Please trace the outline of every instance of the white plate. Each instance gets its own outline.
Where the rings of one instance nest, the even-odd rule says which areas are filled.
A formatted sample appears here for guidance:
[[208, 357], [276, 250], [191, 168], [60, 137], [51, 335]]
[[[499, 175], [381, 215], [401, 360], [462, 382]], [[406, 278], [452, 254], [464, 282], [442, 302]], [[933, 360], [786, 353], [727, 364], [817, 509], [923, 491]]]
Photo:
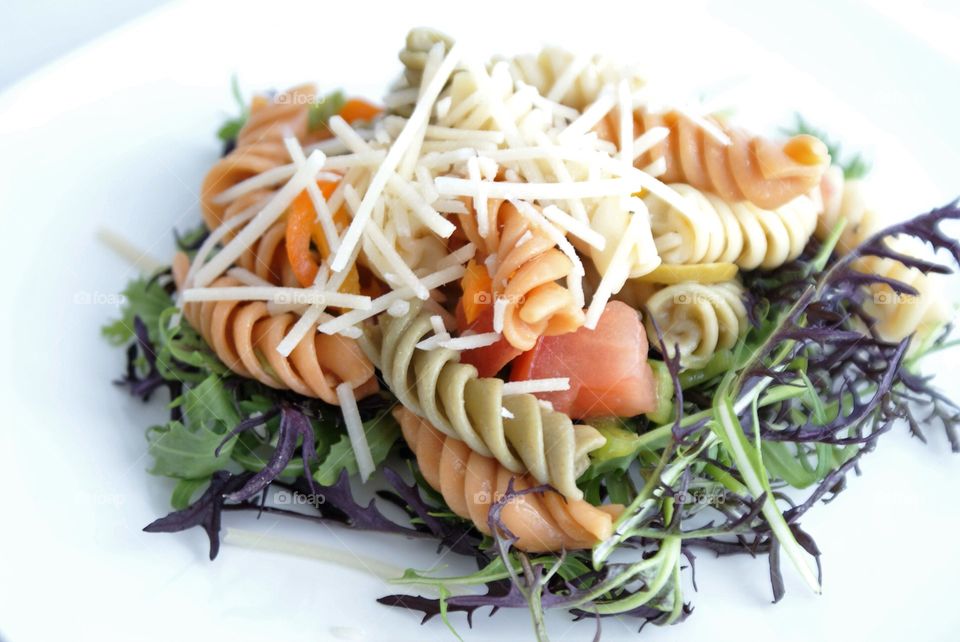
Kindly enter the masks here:
[[[157, 640], [223, 637], [230, 640], [409, 639], [449, 635], [438, 620], [421, 629], [415, 614], [374, 604], [375, 597], [403, 589], [342, 566], [225, 546], [212, 564], [200, 530], [177, 535], [146, 535], [139, 529], [168, 510], [169, 481], [147, 475], [144, 427], [164, 414], [159, 402], [145, 408], [110, 385], [122, 366], [122, 354], [99, 340], [99, 325], [116, 313], [116, 294], [134, 272], [94, 239], [98, 227], [118, 231], [159, 260], [171, 256], [171, 229], [198, 222], [197, 191], [202, 175], [219, 153], [213, 133], [232, 106], [228, 91], [229, 74], [237, 72], [245, 89], [281, 87], [306, 79], [376, 97], [398, 68], [394, 57], [408, 26], [436, 24], [485, 52], [533, 49], [541, 39], [641, 60], [680, 87], [730, 88], [745, 117], [770, 125], [799, 110], [875, 156], [877, 182], [887, 189], [886, 204], [899, 213], [917, 212], [946, 201], [957, 189], [956, 67], [878, 15], [843, 3], [792, 5], [781, 16], [761, 4], [686, 3], [682, 9], [625, 9], [594, 0], [588, 5], [505, 3], [361, 4], [343, 3], [173, 4], [84, 48], [0, 95], [0, 210], [4, 223], [3, 275], [7, 293], [4, 308], [0, 465], [5, 502], [0, 530], [0, 634], [15, 642], [80, 638]], [[645, 630], [646, 639], [941, 639], [955, 634], [960, 618], [955, 602], [955, 578], [960, 562], [956, 538], [960, 470], [941, 433], [931, 432], [927, 448], [901, 431], [886, 437], [838, 502], [814, 510], [803, 523], [824, 552], [825, 595], [814, 597], [786, 567], [787, 598], [771, 607], [765, 560], [699, 558], [699, 592], [686, 591], [696, 613], [679, 628]], [[438, 562], [431, 544], [331, 528], [230, 515], [227, 525], [325, 545], [397, 565], [425, 568]], [[477, 615], [472, 632], [457, 614], [453, 616], [466, 639], [516, 639], [530, 636], [527, 614]], [[592, 635], [592, 623], [572, 625], [564, 613], [549, 618], [554, 639], [582, 639]], [[633, 637], [632, 624], [605, 620], [605, 640]], [[943, 359], [940, 382], [956, 394], [956, 375]], [[468, 568], [447, 557], [451, 570]]]

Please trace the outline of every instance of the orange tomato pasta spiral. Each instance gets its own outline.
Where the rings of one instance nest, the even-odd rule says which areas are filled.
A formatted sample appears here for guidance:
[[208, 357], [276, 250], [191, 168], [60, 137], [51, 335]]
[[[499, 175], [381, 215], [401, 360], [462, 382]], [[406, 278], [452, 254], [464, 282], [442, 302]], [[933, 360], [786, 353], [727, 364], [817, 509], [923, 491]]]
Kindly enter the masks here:
[[[503, 496], [512, 477], [516, 491], [533, 487], [537, 483], [528, 475], [515, 475], [492, 458], [473, 452], [463, 441], [447, 436], [406, 408], [396, 407], [394, 414], [400, 424], [405, 441], [415, 453], [419, 469], [430, 486], [442, 494], [450, 509], [458, 515], [472, 521], [481, 532], [489, 535], [488, 514], [492, 503]], [[581, 499], [565, 499], [555, 491], [519, 495], [504, 506], [501, 515], [502, 522], [518, 539], [515, 547], [528, 552], [552, 552], [588, 548], [611, 535], [613, 520], [623, 510], [621, 505], [594, 506]]]
[[[378, 389], [373, 366], [354, 340], [337, 335], [327, 335], [317, 332], [315, 325], [286, 358], [277, 351], [278, 346], [299, 318], [293, 313], [271, 314], [263, 301], [205, 301], [184, 304], [184, 314], [189, 323], [197, 330], [223, 363], [239, 376], [254, 379], [275, 389], [288, 389], [308, 397], [319, 398], [330, 404], [339, 405], [335, 387], [345, 381], [352, 386], [358, 399], [373, 393]], [[173, 274], [178, 287], [182, 285], [190, 262], [184, 253], [177, 253], [173, 263]], [[236, 278], [223, 276], [211, 283], [211, 287], [233, 287], [242, 285]]]
[[573, 331], [583, 325], [585, 319], [581, 305], [570, 290], [556, 282], [572, 273], [573, 267], [571, 260], [556, 247], [556, 243], [510, 202], [490, 199], [487, 204], [488, 220], [486, 237], [481, 236], [471, 202], [466, 202], [470, 213], [459, 217], [466, 237], [477, 245], [480, 254], [495, 257], [492, 282], [493, 298], [505, 301], [503, 335], [512, 346], [522, 350], [532, 349], [539, 336], [562, 334]]
[[215, 196], [242, 181], [280, 165], [292, 162], [283, 143], [284, 136], [293, 135], [304, 145], [328, 137], [329, 133], [324, 130], [313, 133], [308, 131], [308, 107], [316, 98], [316, 88], [312, 85], [301, 85], [271, 98], [261, 95], [252, 99], [248, 118], [237, 136], [235, 148], [221, 159], [208, 171], [201, 188], [201, 203], [204, 222], [211, 230], [265, 196], [272, 190], [260, 190], [246, 195], [228, 204], [216, 203]]
[[[665, 172], [658, 178], [668, 183], [687, 183], [698, 189], [712, 192], [731, 203], [746, 200], [763, 209], [774, 209], [817, 187], [830, 162], [830, 157], [825, 144], [813, 136], [799, 135], [780, 142], [753, 135], [741, 129], [732, 127], [709, 117], [704, 117], [730, 138], [730, 144], [726, 146], [704, 131], [703, 127], [677, 111], [655, 113], [641, 110], [634, 113], [634, 135], [638, 136], [655, 127], [661, 126], [670, 129], [667, 138], [639, 156], [634, 163], [639, 167], [645, 167], [661, 158], [665, 161]], [[614, 110], [598, 127], [600, 135], [614, 142], [618, 141], [618, 116]]]

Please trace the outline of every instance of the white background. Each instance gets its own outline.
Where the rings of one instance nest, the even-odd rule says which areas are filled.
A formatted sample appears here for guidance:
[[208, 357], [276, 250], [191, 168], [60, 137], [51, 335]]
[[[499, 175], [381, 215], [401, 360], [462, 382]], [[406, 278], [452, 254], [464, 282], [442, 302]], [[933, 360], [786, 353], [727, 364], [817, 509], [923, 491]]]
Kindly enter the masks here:
[[[875, 158], [874, 176], [883, 205], [896, 216], [916, 213], [957, 195], [958, 179], [960, 60], [955, 43], [957, 16], [945, 2], [914, 5], [907, 12], [894, 3], [681, 3], [522, 3], [513, 1], [473, 6], [449, 2], [351, 6], [323, 3], [174, 3], [18, 82], [0, 97], [0, 214], [5, 222], [2, 267], [8, 294], [2, 310], [0, 400], [6, 424], [0, 432], [0, 484], [8, 492], [0, 521], [0, 635], [13, 642], [60, 639], [198, 639], [215, 636], [238, 640], [418, 639], [450, 635], [438, 621], [420, 629], [414, 614], [375, 605], [374, 597], [399, 590], [368, 574], [326, 563], [226, 546], [211, 565], [200, 530], [178, 535], [145, 535], [139, 529], [168, 508], [169, 482], [149, 476], [142, 428], [164, 414], [160, 403], [146, 409], [109, 386], [123, 359], [97, 339], [98, 327], [117, 310], [109, 303], [133, 271], [94, 240], [97, 228], [117, 230], [157, 259], [170, 256], [170, 228], [197, 222], [196, 186], [219, 150], [212, 133], [232, 107], [227, 79], [235, 71], [246, 89], [284, 86], [306, 79], [376, 97], [398, 69], [395, 54], [409, 25], [434, 24], [457, 36], [478, 53], [532, 49], [544, 40], [639, 60], [683, 97], [704, 89], [737, 104], [741, 120], [769, 128], [799, 110]], [[696, 613], [680, 628], [644, 630], [646, 639], [954, 639], [960, 623], [954, 584], [960, 563], [956, 541], [960, 463], [935, 431], [926, 448], [900, 431], [885, 440], [838, 502], [815, 510], [803, 523], [824, 551], [825, 595], [811, 596], [788, 568], [786, 600], [771, 607], [765, 560], [699, 558], [698, 594], [687, 588]], [[396, 566], [428, 567], [438, 562], [430, 546], [379, 535], [231, 516], [227, 526], [334, 548], [345, 561], [368, 557]], [[53, 42], [81, 29], [81, 18], [44, 3], [52, 18], [40, 22], [16, 0], [2, 9], [24, 18], [0, 21], [5, 64], [37, 39]], [[491, 620], [478, 613], [472, 631], [455, 615], [460, 632], [470, 639], [523, 639], [530, 633], [525, 613], [499, 614]], [[550, 621], [554, 639], [588, 639], [593, 630], [559, 614]], [[945, 358], [930, 364], [947, 390], [958, 393], [955, 365]], [[617, 620], [607, 620], [604, 639], [630, 638], [633, 633]], [[467, 568], [446, 557], [449, 573]], [[84, 294], [104, 304], [79, 306]]]

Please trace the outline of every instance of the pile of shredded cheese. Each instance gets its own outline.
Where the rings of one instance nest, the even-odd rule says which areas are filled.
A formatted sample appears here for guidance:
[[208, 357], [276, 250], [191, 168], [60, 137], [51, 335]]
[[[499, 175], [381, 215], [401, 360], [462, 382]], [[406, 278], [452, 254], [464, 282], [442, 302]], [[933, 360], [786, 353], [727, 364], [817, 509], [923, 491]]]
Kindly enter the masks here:
[[[412, 296], [429, 302], [435, 289], [460, 279], [478, 249], [471, 243], [451, 253], [445, 249], [455, 227], [447, 215], [468, 213], [461, 198], [472, 198], [481, 237], [490, 234], [487, 199], [507, 199], [538, 229], [543, 230], [574, 265], [566, 284], [586, 313], [586, 328], [595, 328], [607, 300], [622, 287], [630, 270], [630, 255], [637, 251], [650, 253], [650, 270], [658, 264], [646, 208], [636, 194], [645, 191], [683, 210], [686, 201], [656, 177], [665, 170], [660, 162], [639, 170], [633, 163], [670, 133], [660, 126], [634, 137], [632, 113], [646, 104], [648, 93], [633, 72], [618, 72], [591, 59], [551, 49], [553, 72], [547, 77], [524, 57], [484, 64], [465, 58], [459, 43], [446, 50], [440, 42], [429, 51], [420, 86], [400, 89], [385, 99], [387, 106], [406, 102], [413, 108], [408, 118], [388, 114], [357, 130], [337, 115], [328, 121], [333, 138], [304, 149], [292, 135], [285, 140], [290, 162], [229, 187], [214, 200], [222, 206], [256, 190], [274, 189], [269, 199], [216, 229], [200, 249], [189, 272], [181, 301], [262, 300], [279, 310], [295, 310], [301, 317], [277, 348], [285, 357], [311, 331], [360, 338], [364, 322], [382, 313], [403, 315]], [[309, 288], [276, 287], [233, 265], [306, 189], [333, 252]], [[442, 315], [433, 316], [434, 333], [416, 347], [460, 351], [491, 345], [501, 337], [505, 301], [494, 301], [493, 332], [452, 337]], [[336, 389], [362, 476], [370, 475], [373, 466], [353, 391], [344, 383]], [[338, 292], [347, 274], [359, 260], [393, 289], [375, 298]], [[601, 204], [628, 213], [629, 223], [613, 249], [591, 222]], [[591, 298], [586, 296], [583, 280], [586, 272], [577, 247], [611, 251], [611, 257]], [[565, 390], [570, 385], [566, 378], [506, 383], [504, 394]], [[620, 134], [616, 145], [599, 137], [593, 128], [616, 109]], [[224, 272], [241, 281], [242, 287], [210, 287]], [[341, 181], [328, 200], [317, 187], [317, 179]], [[332, 214], [345, 207], [350, 216], [349, 226], [338, 228]], [[693, 117], [712, 137], [722, 136], [706, 119]], [[215, 254], [213, 248], [235, 231], [235, 235]], [[339, 316], [327, 313], [327, 305], [341, 309]]]

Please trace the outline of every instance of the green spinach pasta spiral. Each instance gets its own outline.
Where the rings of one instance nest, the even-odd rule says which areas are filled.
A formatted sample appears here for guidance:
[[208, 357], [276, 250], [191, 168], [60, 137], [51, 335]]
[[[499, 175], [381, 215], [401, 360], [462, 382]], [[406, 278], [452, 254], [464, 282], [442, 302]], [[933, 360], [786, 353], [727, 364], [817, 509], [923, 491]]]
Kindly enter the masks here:
[[394, 318], [384, 314], [380, 322], [381, 334], [379, 352], [384, 380], [403, 405], [425, 419], [442, 432], [463, 441], [475, 452], [495, 459], [511, 472], [520, 473], [527, 471], [539, 482], [550, 484], [563, 495], [572, 499], [582, 499], [582, 494], [575, 481], [588, 465], [588, 453], [605, 444], [605, 439], [594, 428], [584, 425], [575, 426], [567, 415], [546, 409], [532, 394], [503, 395], [503, 381], [498, 378], [480, 378], [473, 366], [460, 363], [458, 351], [441, 348], [426, 350], [416, 348], [417, 344], [432, 332], [430, 315], [421, 311], [422, 304], [414, 299], [406, 316]]
[[669, 286], [658, 291], [647, 299], [646, 306], [649, 315], [646, 320], [647, 334], [653, 344], [662, 351], [653, 322], [654, 320], [670, 352], [677, 346], [680, 353], [681, 365], [687, 368], [698, 368], [703, 366], [716, 351], [732, 348], [748, 326], [747, 312], [743, 299], [744, 289], [737, 280], [722, 283], [706, 284], [687, 282]]
[[659, 199], [647, 196], [646, 201], [651, 217], [651, 226], [657, 249], [664, 263], [691, 264], [718, 262], [735, 263], [743, 269], [774, 269], [798, 257], [813, 234], [817, 224], [818, 213], [816, 204], [807, 196], [800, 196], [773, 210], [763, 209], [748, 201], [729, 203], [717, 196], [685, 184], [671, 184], [672, 188], [685, 197], [693, 206], [690, 212], [682, 212]]

